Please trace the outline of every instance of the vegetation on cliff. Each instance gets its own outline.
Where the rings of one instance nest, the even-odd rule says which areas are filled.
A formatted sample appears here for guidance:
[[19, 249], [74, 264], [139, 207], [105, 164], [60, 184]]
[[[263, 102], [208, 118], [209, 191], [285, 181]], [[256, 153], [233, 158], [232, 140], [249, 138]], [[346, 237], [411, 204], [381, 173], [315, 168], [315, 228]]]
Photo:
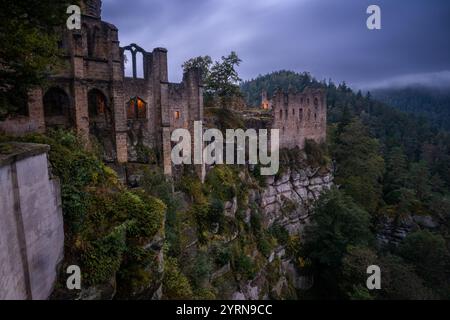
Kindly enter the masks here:
[[[85, 287], [101, 285], [110, 282], [116, 287], [118, 296], [131, 296], [142, 288], [149, 288], [157, 273], [158, 265], [158, 258], [153, 250], [145, 247], [159, 233], [163, 233], [163, 220], [167, 206], [159, 199], [142, 190], [130, 190], [120, 182], [115, 172], [104, 164], [99, 158], [85, 149], [82, 142], [72, 133], [63, 131], [54, 131], [46, 135], [34, 134], [14, 139], [24, 142], [47, 144], [51, 147], [49, 155], [52, 174], [58, 177], [60, 181], [65, 233], [65, 258], [61, 271], [64, 276], [67, 265], [79, 265], [82, 271], [82, 281]], [[54, 297], [66, 297], [69, 293], [65, 291], [65, 277], [62, 276]], [[7, 141], [11, 138], [2, 136], [1, 140]]]
[[[278, 88], [303, 90], [305, 86], [324, 87], [327, 91], [328, 119], [328, 147], [335, 166], [336, 183], [339, 189], [324, 195], [317, 205], [312, 221], [310, 236], [306, 236], [300, 254], [301, 258], [311, 261], [316, 280], [310, 295], [320, 298], [381, 299], [421, 299], [450, 297], [448, 274], [449, 267], [450, 225], [450, 134], [416, 115], [404, 113], [373, 99], [370, 94], [355, 93], [344, 84], [337, 85], [331, 82], [319, 82], [308, 74], [280, 71], [243, 83], [241, 88], [250, 105], [259, 106], [260, 92], [267, 89], [269, 96]], [[370, 292], [365, 288], [366, 268], [372, 264], [379, 265], [382, 269], [384, 283], [380, 291]], [[393, 233], [406, 225], [409, 231], [399, 238], [388, 239], [388, 245], [379, 242], [389, 229]], [[345, 227], [340, 224], [347, 220]], [[412, 242], [417, 251], [412, 250]]]
[[51, 69], [62, 64], [58, 59], [59, 52], [57, 38], [53, 29], [62, 25], [68, 17], [64, 15], [69, 5], [78, 3], [78, 1], [56, 0], [45, 0], [39, 1], [24, 0], [20, 1], [2, 1], [0, 13], [0, 66], [0, 121], [9, 115], [18, 113], [22, 114], [26, 108], [28, 90], [33, 86], [44, 84]]

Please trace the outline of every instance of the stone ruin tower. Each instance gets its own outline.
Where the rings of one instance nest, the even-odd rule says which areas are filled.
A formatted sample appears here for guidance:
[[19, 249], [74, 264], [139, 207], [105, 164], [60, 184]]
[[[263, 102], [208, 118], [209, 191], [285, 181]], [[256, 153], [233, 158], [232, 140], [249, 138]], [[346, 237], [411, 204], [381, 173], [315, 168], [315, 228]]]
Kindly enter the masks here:
[[[0, 131], [7, 134], [18, 135], [30, 132], [44, 132], [50, 128], [58, 128], [73, 129], [90, 144], [94, 142], [100, 146], [106, 161], [123, 163], [131, 161], [139, 161], [144, 150], [153, 150], [160, 165], [164, 167], [164, 172], [168, 175], [172, 174], [170, 133], [177, 128], [190, 129], [192, 134], [194, 121], [203, 120], [203, 91], [200, 72], [196, 69], [185, 72], [182, 83], [172, 83], [168, 82], [167, 49], [157, 48], [150, 52], [135, 44], [120, 47], [117, 28], [101, 19], [101, 0], [82, 0], [81, 4], [82, 14], [82, 30], [69, 30], [64, 26], [60, 27], [58, 45], [62, 52], [63, 67], [53, 73], [50, 77], [48, 85], [30, 91], [26, 108], [22, 114], [11, 117], [0, 123]], [[131, 65], [132, 73], [125, 76], [125, 63]], [[132, 58], [128, 61], [124, 58], [125, 54]]]
[[291, 149], [296, 147], [304, 149], [306, 139], [313, 140], [318, 143], [322, 143], [326, 141], [326, 128], [327, 118], [326, 93], [324, 89], [317, 89], [307, 88], [302, 92], [296, 92], [290, 89], [287, 93], [280, 90], [276, 91], [270, 102], [272, 113], [272, 129], [280, 129], [280, 148], [284, 148]]

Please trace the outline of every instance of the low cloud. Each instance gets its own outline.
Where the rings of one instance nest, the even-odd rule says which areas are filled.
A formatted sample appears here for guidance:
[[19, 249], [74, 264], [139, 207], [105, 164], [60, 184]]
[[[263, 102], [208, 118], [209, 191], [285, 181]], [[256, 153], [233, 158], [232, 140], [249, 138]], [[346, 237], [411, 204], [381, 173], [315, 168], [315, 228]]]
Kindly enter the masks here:
[[[423, 1], [419, 0], [377, 0], [382, 12], [382, 30], [370, 31], [366, 28], [366, 8], [373, 2], [368, 0], [213, 0], [136, 0], [132, 1], [103, 0], [103, 18], [119, 27], [120, 42], [123, 46], [133, 42], [150, 51], [155, 47], [166, 47], [169, 51], [169, 77], [171, 81], [181, 81], [181, 64], [191, 57], [208, 54], [217, 59], [233, 50], [244, 60], [239, 70], [242, 79], [249, 79], [268, 72], [285, 69], [301, 72], [307, 70], [319, 79], [331, 78], [337, 82], [344, 81], [353, 86], [362, 86], [372, 83], [382, 83], [394, 78], [433, 73], [439, 70], [450, 70], [450, 41], [448, 35], [450, 28], [450, 1], [444, 0]], [[441, 78], [429, 78], [435, 82]]]

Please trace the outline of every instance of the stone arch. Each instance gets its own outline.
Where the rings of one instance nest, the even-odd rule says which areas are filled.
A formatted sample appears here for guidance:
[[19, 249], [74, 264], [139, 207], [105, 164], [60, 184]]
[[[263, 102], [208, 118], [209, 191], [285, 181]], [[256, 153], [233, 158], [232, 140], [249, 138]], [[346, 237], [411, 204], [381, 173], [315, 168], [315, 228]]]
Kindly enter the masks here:
[[89, 119], [90, 127], [99, 127], [99, 126], [104, 128], [111, 127], [112, 121], [112, 115], [108, 103], [106, 96], [102, 91], [96, 88], [94, 88], [88, 91], [88, 105]]
[[99, 146], [104, 160], [110, 162], [116, 158], [115, 149], [116, 151], [113, 135], [113, 115], [110, 108], [107, 97], [100, 89], [92, 88], [87, 93], [89, 120], [89, 132], [91, 136], [91, 139], [95, 139]]
[[[137, 45], [133, 43], [123, 48], [124, 54], [128, 51], [131, 55], [132, 77], [135, 78], [146, 78], [147, 68], [147, 66], [145, 62], [145, 57], [147, 53], [144, 49]], [[141, 61], [137, 62], [137, 56], [139, 56], [139, 59], [142, 59], [142, 63]], [[142, 71], [137, 69], [142, 69]]]
[[46, 127], [68, 128], [73, 127], [73, 110], [69, 96], [62, 88], [58, 87], [52, 87], [46, 91], [43, 97], [44, 115]]

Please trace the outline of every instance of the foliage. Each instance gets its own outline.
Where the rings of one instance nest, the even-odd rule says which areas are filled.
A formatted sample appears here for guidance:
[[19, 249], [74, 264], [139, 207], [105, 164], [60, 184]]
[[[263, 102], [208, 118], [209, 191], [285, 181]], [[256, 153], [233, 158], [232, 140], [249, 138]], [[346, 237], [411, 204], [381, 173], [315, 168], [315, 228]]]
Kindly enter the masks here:
[[447, 89], [442, 88], [430, 88], [417, 86], [417, 87], [382, 89], [371, 92], [375, 98], [385, 103], [402, 111], [415, 114], [428, 119], [435, 126], [448, 131], [450, 128], [450, 96]]
[[206, 282], [208, 281], [212, 271], [212, 265], [209, 254], [203, 251], [199, 251], [193, 261], [188, 268], [188, 274], [190, 279], [193, 286], [197, 289], [205, 286]]
[[242, 253], [234, 257], [233, 261], [234, 263], [234, 268], [235, 272], [241, 276], [244, 280], [248, 280], [253, 279], [256, 274], [256, 267], [251, 258], [246, 255]]
[[306, 232], [304, 250], [307, 256], [321, 264], [332, 267], [340, 266], [342, 257], [343, 257], [349, 245], [357, 246], [358, 245], [366, 246], [371, 242], [370, 221], [368, 213], [366, 212], [353, 202], [352, 198], [334, 188], [328, 192], [322, 195], [315, 207], [312, 223], [305, 231]]
[[61, 64], [57, 57], [60, 53], [57, 44], [57, 37], [54, 32], [54, 28], [62, 25], [68, 17], [65, 13], [68, 6], [78, 2], [62, 0], [47, 0], [37, 1], [25, 0], [23, 1], [2, 1], [0, 13], [0, 66], [0, 120], [17, 112], [22, 112], [27, 102], [27, 92], [33, 86], [43, 84], [51, 68]]
[[425, 286], [424, 282], [414, 271], [413, 266], [406, 264], [400, 257], [393, 255], [389, 255], [379, 260], [379, 265], [382, 271], [382, 291], [379, 298], [397, 300], [401, 299], [406, 300], [419, 300], [436, 299], [436, 297], [430, 289]]
[[[121, 184], [115, 172], [104, 164], [93, 154], [85, 150], [83, 143], [77, 136], [70, 132], [58, 130], [50, 132], [46, 135], [36, 134], [29, 135], [15, 139], [20, 141], [46, 144], [50, 145], [49, 160], [51, 164], [52, 173], [60, 179], [61, 185], [62, 206], [65, 226], [65, 256], [71, 264], [78, 262], [83, 271], [83, 281], [90, 285], [100, 284], [114, 278], [117, 273], [123, 274], [129, 274], [129, 269], [151, 265], [151, 253], [142, 251], [142, 246], [160, 232], [162, 228], [166, 207], [162, 201], [143, 191], [131, 191]], [[130, 282], [135, 278], [129, 277]]]
[[327, 165], [329, 163], [329, 159], [327, 156], [327, 149], [325, 144], [321, 144], [321, 145], [310, 139], [306, 139], [305, 142], [305, 149], [304, 149], [307, 156], [307, 160], [309, 165], [314, 167], [318, 167], [318, 166], [322, 167]]
[[233, 97], [240, 96], [240, 92], [238, 84], [241, 80], [236, 69], [240, 64], [241, 60], [233, 50], [228, 56], [222, 56], [220, 61], [212, 61], [211, 57], [207, 56], [193, 58], [187, 61], [183, 65], [183, 69], [186, 71], [193, 68], [197, 68], [201, 70], [203, 74], [205, 94], [205, 105], [212, 105], [217, 104], [221, 107], [226, 107], [230, 102]]
[[169, 256], [165, 261], [164, 275], [163, 280], [163, 290], [165, 298], [170, 299], [176, 300], [191, 299], [193, 296], [193, 292], [190, 284], [188, 279], [182, 274], [179, 268], [178, 263], [176, 259]]
[[426, 281], [427, 286], [428, 286], [443, 294], [449, 294], [448, 283], [448, 268], [449, 270], [450, 256], [444, 238], [440, 235], [435, 235], [430, 232], [425, 230], [426, 231], [419, 231], [409, 234], [401, 243], [398, 248], [398, 255], [404, 259], [408, 263], [414, 266], [418, 275]]
[[308, 73], [298, 73], [291, 71], [282, 70], [268, 74], [263, 76], [259, 76], [255, 79], [243, 82], [241, 85], [241, 90], [246, 98], [249, 105], [254, 106], [261, 106], [261, 92], [266, 89], [269, 98], [274, 94], [276, 90], [280, 89], [287, 91], [290, 89], [294, 89], [298, 91], [302, 91], [307, 87], [315, 87], [320, 84]]
[[375, 213], [380, 205], [382, 193], [382, 178], [384, 174], [384, 160], [380, 152], [380, 146], [377, 140], [370, 137], [362, 123], [358, 120], [354, 119], [346, 126], [342, 128], [342, 132], [338, 135], [332, 149], [334, 157], [338, 163], [336, 171], [336, 183], [342, 185], [347, 194], [352, 196], [357, 203], [371, 213]]

